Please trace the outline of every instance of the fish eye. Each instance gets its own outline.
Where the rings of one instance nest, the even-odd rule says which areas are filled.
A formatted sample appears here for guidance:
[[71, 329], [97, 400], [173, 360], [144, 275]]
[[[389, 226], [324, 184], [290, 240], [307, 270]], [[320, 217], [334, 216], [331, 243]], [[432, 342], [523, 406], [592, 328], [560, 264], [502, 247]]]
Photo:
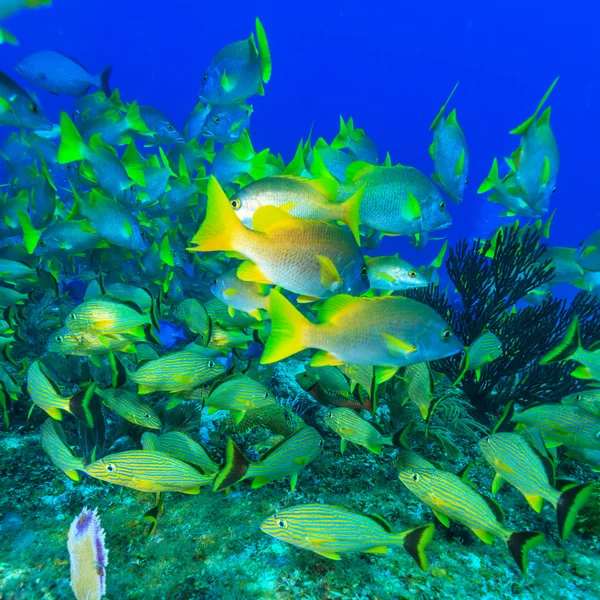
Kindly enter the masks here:
[[446, 207], [446, 202], [443, 200], [441, 200], [438, 206], [440, 211], [444, 211]]
[[202, 78], [203, 83], [206, 83], [208, 79], [208, 74], [206, 73], [203, 74], [203, 80]]
[[212, 369], [215, 366], [215, 362], [211, 360], [208, 363], [208, 367]]
[[442, 340], [445, 341], [449, 340], [452, 336], [452, 331], [450, 328], [446, 328], [442, 331], [441, 336]]
[[328, 418], [332, 419], [333, 418], [333, 414], [334, 413], [330, 412], [329, 411]]
[[38, 113], [40, 109], [39, 108], [36, 104], [32, 103], [30, 107], [31, 111], [35, 114], [37, 114]]
[[150, 419], [151, 417], [149, 413], [145, 413], [144, 418], [146, 419]]
[[552, 294], [550, 290], [549, 290], [545, 292], [545, 296], [548, 298], [552, 297]]
[[412, 476], [412, 480], [416, 482], [418, 482], [420, 478], [419, 474], [418, 473], [414, 473]]
[[61, 335], [57, 335], [55, 338], [56, 342], [60, 344], [61, 343], [63, 342], [63, 337]]
[[486, 437], [485, 441], [487, 442], [485, 443], [491, 443], [492, 439], [491, 436], [487, 436], [489, 437]]
[[556, 193], [557, 189], [557, 188], [555, 185], [552, 190], [552, 194]]
[[469, 183], [469, 179], [467, 177], [465, 180], [465, 185]]
[[417, 272], [414, 270], [409, 270], [408, 273], [409, 277], [414, 278], [417, 276]]
[[365, 266], [363, 266], [360, 274], [363, 279], [367, 277], [367, 267]]
[[175, 129], [173, 125], [169, 124], [167, 127], [167, 130], [170, 131], [174, 131], [174, 129]]
[[319, 442], [319, 447], [324, 447], [324, 440], [322, 437]]
[[597, 439], [600, 439], [600, 431], [598, 431], [595, 436]]
[[232, 198], [230, 201], [230, 203], [233, 209], [236, 211], [241, 207], [241, 201], [237, 198]]
[[286, 529], [288, 525], [286, 521], [282, 519], [279, 519], [277, 522], [279, 528]]
[[39, 240], [38, 245], [44, 247], [46, 246], [46, 241], [44, 240]]
[[76, 320], [77, 318], [76, 314], [75, 313], [71, 313], [70, 317], [72, 320]]
[[217, 125], [218, 125], [220, 121], [220, 117], [219, 116], [215, 116], [213, 119], [213, 123]]
[[266, 390], [264, 394], [263, 395], [263, 396], [265, 399], [268, 398], [269, 394], [268, 390], [267, 392]]
[[111, 473], [115, 472], [116, 471], [116, 467], [114, 464], [110, 463], [106, 465], [106, 470]]

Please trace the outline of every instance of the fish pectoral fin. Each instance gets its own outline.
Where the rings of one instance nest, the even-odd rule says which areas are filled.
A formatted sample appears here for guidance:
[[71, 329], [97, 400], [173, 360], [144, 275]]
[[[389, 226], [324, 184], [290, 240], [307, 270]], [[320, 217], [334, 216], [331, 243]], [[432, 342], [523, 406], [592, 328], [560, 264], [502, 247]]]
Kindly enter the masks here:
[[419, 203], [417, 199], [413, 194], [409, 192], [408, 197], [403, 206], [401, 213], [403, 219], [409, 221], [413, 221], [419, 219], [421, 216], [421, 209]]
[[273, 282], [265, 275], [257, 264], [250, 260], [246, 260], [237, 268], [237, 274], [238, 278], [244, 281], [253, 281], [266, 284], [272, 284]]
[[446, 527], [450, 527], [450, 518], [446, 515], [435, 510], [433, 510], [434, 514], [439, 521]]
[[504, 480], [500, 474], [496, 473], [493, 480], [491, 490], [493, 494], [494, 494], [498, 493], [504, 482]]
[[389, 274], [390, 273], [382, 272], [379, 272], [375, 273], [376, 277], [382, 279], [391, 283], [396, 283], [396, 278]]
[[300, 304], [305, 304], [315, 302], [320, 300], [320, 298], [313, 296], [303, 295], [299, 295], [297, 298], [297, 302]]
[[532, 494], [524, 494], [525, 498], [534, 511], [540, 514], [543, 504], [543, 499], [541, 496]]
[[493, 544], [494, 538], [493, 534], [490, 532], [486, 530], [480, 529], [472, 529], [473, 533], [486, 544]]
[[343, 361], [340, 360], [331, 353], [321, 350], [316, 353], [312, 358], [309, 364], [313, 367], [330, 366], [338, 366], [344, 364]]
[[380, 554], [387, 554], [388, 550], [387, 546], [377, 546], [372, 548], [363, 551], [367, 553]]
[[400, 357], [405, 357], [410, 354], [414, 353], [417, 348], [393, 336], [388, 334], [382, 333], [384, 340], [388, 350], [393, 356]]
[[259, 476], [253, 479], [251, 486], [251, 489], [256, 489], [261, 487], [265, 485], [270, 482], [270, 480], [264, 476]]
[[331, 291], [337, 290], [342, 285], [342, 280], [336, 267], [329, 257], [322, 255], [316, 255], [316, 258], [319, 264], [320, 272], [320, 281], [324, 288]]
[[234, 288], [228, 288], [224, 290], [223, 289], [222, 294], [225, 298], [229, 299], [239, 294], [239, 290]]

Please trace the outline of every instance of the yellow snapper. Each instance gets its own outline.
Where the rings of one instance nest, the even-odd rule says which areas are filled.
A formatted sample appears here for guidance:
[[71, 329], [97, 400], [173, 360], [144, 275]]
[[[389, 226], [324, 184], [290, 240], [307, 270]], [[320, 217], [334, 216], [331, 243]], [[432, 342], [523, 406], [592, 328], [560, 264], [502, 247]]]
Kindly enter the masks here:
[[406, 390], [408, 399], [414, 403], [419, 409], [424, 420], [428, 420], [434, 395], [435, 383], [427, 362], [407, 366], [404, 375], [407, 383]]
[[366, 135], [364, 129], [360, 128], [355, 128], [353, 117], [349, 117], [346, 123], [340, 114], [340, 125], [339, 132], [331, 143], [331, 148], [337, 150], [346, 149], [350, 152], [348, 154], [356, 160], [359, 160], [374, 164], [378, 162], [378, 150], [373, 140]]
[[372, 424], [361, 417], [354, 410], [344, 407], [332, 409], [324, 418], [325, 424], [341, 437], [340, 452], [344, 452], [349, 442], [365, 447], [376, 454], [380, 454], [383, 445], [393, 445], [392, 438], [383, 436]]
[[426, 361], [437, 360], [457, 353], [462, 346], [444, 319], [428, 306], [406, 297], [390, 297], [356, 298], [346, 295], [338, 295], [325, 302], [318, 311], [318, 324], [312, 324], [286, 299], [274, 289], [270, 295], [270, 312], [272, 323], [272, 329], [261, 359], [262, 365], [280, 360], [308, 348], [316, 348], [320, 350], [311, 360], [311, 366], [336, 365], [347, 363], [396, 368]]
[[88, 475], [98, 479], [144, 492], [179, 492], [189, 494], [198, 494], [202, 486], [212, 484], [214, 476], [204, 475], [189, 465], [163, 452], [157, 451], [133, 450], [106, 456], [86, 466], [85, 470]]
[[66, 441], [64, 432], [60, 424], [49, 417], [41, 426], [41, 441], [42, 447], [51, 460], [54, 465], [61, 470], [71, 479], [75, 481], [80, 481], [81, 477], [77, 471], [84, 471], [83, 459], [77, 457], [73, 454]]
[[334, 178], [326, 177], [311, 179], [289, 175], [278, 175], [264, 178], [253, 182], [243, 188], [230, 199], [231, 205], [237, 213], [239, 218], [246, 227], [253, 228], [253, 218], [257, 210], [264, 206], [273, 206], [281, 208], [293, 216], [298, 218], [329, 222], [343, 221], [354, 234], [355, 239], [359, 242], [360, 209], [364, 188], [360, 188], [349, 198], [342, 202], [337, 202], [338, 184]]
[[106, 355], [112, 352], [118, 351], [128, 353], [136, 353], [135, 343], [142, 339], [128, 334], [113, 334], [101, 336], [92, 333], [79, 330], [78, 326], [74, 332], [69, 326], [65, 326], [54, 333], [48, 343], [48, 351], [55, 352], [65, 355], [90, 356]]
[[210, 289], [214, 296], [219, 299], [228, 306], [228, 312], [230, 316], [234, 316], [236, 310], [248, 313], [258, 321], [262, 320], [261, 310], [266, 310], [268, 307], [268, 294], [270, 289], [268, 285], [250, 281], [242, 281], [237, 275], [237, 267], [218, 276], [213, 282]]
[[140, 398], [136, 393], [123, 389], [118, 389], [108, 388], [103, 390], [97, 389], [96, 392], [101, 399], [104, 405], [111, 409], [126, 420], [137, 425], [153, 429], [158, 429], [162, 427], [162, 422], [151, 406]]
[[434, 536], [434, 525], [430, 524], [403, 532], [393, 533], [389, 524], [382, 518], [376, 515], [361, 515], [343, 507], [323, 504], [306, 504], [293, 507], [277, 512], [262, 523], [261, 530], [272, 537], [311, 551], [330, 559], [340, 560], [343, 553], [354, 552], [363, 552], [377, 554], [386, 554], [389, 546], [402, 546], [412, 557], [422, 570], [427, 571], [427, 560], [425, 549]]
[[89, 427], [93, 427], [93, 419], [89, 404], [95, 391], [95, 384], [91, 385], [72, 396], [65, 397], [61, 395], [55, 384], [44, 372], [42, 365], [39, 360], [34, 360], [27, 372], [27, 391], [33, 402], [50, 416], [58, 421], [62, 420], [62, 411], [70, 413]]
[[319, 221], [297, 219], [279, 208], [267, 205], [257, 211], [253, 220], [253, 230], [249, 229], [240, 221], [216, 179], [212, 176], [208, 184], [208, 200], [206, 218], [191, 242], [197, 246], [189, 249], [193, 251], [234, 251], [246, 259], [238, 268], [237, 275], [242, 280], [278, 285], [294, 293], [311, 298], [326, 298], [340, 292], [359, 294], [369, 289], [366, 265], [360, 249], [349, 230]]
[[485, 331], [468, 347], [462, 361], [462, 368], [460, 373], [453, 385], [457, 385], [462, 379], [468, 370], [475, 370], [477, 382], [481, 375], [481, 368], [499, 358], [503, 352], [501, 340], [495, 334], [490, 331]]
[[209, 408], [209, 414], [222, 410], [229, 410], [237, 423], [244, 418], [246, 411], [264, 407], [276, 402], [274, 394], [263, 384], [243, 374], [236, 374], [213, 387], [209, 396], [205, 401], [204, 406]]
[[596, 449], [600, 449], [600, 418], [575, 405], [555, 403], [557, 404], [543, 404], [531, 407], [519, 413], [515, 413], [511, 420], [523, 426], [534, 426], [540, 430], [545, 443], [549, 447], [555, 447], [563, 444], [570, 447]]
[[492, 544], [495, 536], [506, 542], [520, 570], [525, 573], [527, 569], [527, 553], [529, 549], [542, 543], [545, 538], [544, 533], [524, 531], [510, 531], [503, 526], [503, 515], [499, 506], [492, 500], [482, 496], [458, 476], [438, 469], [420, 469], [400, 472], [399, 479], [412, 493], [433, 510], [434, 514], [445, 526], [449, 526], [451, 520], [457, 521], [472, 530], [474, 534], [487, 544]]
[[261, 456], [260, 460], [253, 462], [247, 459], [242, 452], [230, 438], [227, 443], [225, 465], [215, 479], [213, 491], [220, 491], [247, 479], [253, 479], [251, 488], [255, 489], [261, 487], [270, 482], [290, 476], [290, 489], [294, 491], [300, 472], [321, 454], [324, 442], [317, 430], [309, 426], [305, 426], [300, 429]]
[[182, 461], [196, 466], [201, 468], [205, 474], [213, 474], [217, 473], [219, 469], [219, 465], [214, 462], [204, 447], [185, 433], [177, 431], [172, 431], [158, 436], [158, 450], [162, 451]]
[[396, 255], [390, 256], [365, 257], [367, 266], [370, 289], [375, 290], [384, 290], [389, 291], [413, 289], [419, 287], [426, 287], [428, 284], [426, 277], [418, 271], [408, 262], [400, 258]]
[[590, 483], [567, 488], [562, 494], [551, 486], [550, 480], [555, 478], [550, 463], [545, 465], [540, 457], [518, 433], [497, 433], [480, 440], [479, 446], [486, 460], [496, 471], [492, 491], [496, 493], [504, 479], [523, 494], [530, 505], [537, 513], [541, 512], [543, 500], [547, 500], [557, 511], [558, 527], [561, 539], [565, 540], [573, 528], [578, 511], [588, 502], [594, 485]]
[[136, 371], [130, 374], [131, 381], [138, 384], [138, 394], [145, 394], [160, 391], [165, 391], [173, 393], [196, 388], [224, 373], [227, 369], [227, 359], [220, 357], [215, 358], [204, 356], [193, 350], [185, 350], [165, 355], [157, 359], [147, 362]]

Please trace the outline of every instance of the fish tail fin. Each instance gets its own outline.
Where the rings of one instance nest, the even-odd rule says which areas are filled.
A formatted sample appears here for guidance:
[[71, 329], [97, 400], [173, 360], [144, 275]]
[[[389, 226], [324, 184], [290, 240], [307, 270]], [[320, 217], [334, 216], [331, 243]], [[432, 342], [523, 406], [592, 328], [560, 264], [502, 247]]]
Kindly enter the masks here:
[[81, 135], [67, 113], [63, 111], [60, 115], [60, 143], [58, 151], [58, 163], [63, 164], [83, 160], [85, 157], [86, 146]]
[[265, 31], [261, 22], [257, 17], [256, 20], [256, 28], [258, 48], [260, 58], [262, 75], [262, 80], [264, 83], [268, 83], [270, 79], [272, 71], [272, 66], [271, 55]]
[[266, 176], [267, 162], [269, 155], [269, 149], [265, 149], [254, 156], [251, 160], [251, 166], [249, 172], [250, 177], [256, 180], [264, 178]]
[[362, 185], [354, 194], [343, 203], [343, 220], [352, 232], [357, 243], [360, 247], [360, 233], [359, 229], [360, 223], [360, 209], [365, 189], [365, 185]]
[[425, 550], [431, 541], [435, 531], [435, 526], [431, 523], [397, 535], [398, 541], [402, 543], [403, 548], [407, 551], [423, 571], [427, 571], [428, 566], [428, 562]]
[[122, 386], [126, 383], [127, 377], [127, 372], [121, 361], [117, 357], [111, 350], [108, 355], [108, 362], [110, 367], [111, 373], [111, 387], [116, 389]]
[[540, 359], [539, 364], [542, 365], [563, 361], [569, 359], [581, 346], [581, 342], [578, 321], [578, 316], [575, 316], [567, 328], [566, 332], [564, 337], [558, 346], [551, 350]]
[[93, 415], [90, 406], [93, 397], [95, 392], [95, 383], [93, 383], [69, 398], [68, 399], [69, 406], [68, 411], [74, 416], [90, 428], [94, 427]]
[[517, 531], [511, 533], [507, 541], [508, 547], [517, 565], [523, 574], [525, 574], [527, 570], [528, 562], [527, 554], [530, 549], [543, 543], [545, 539], [545, 535], [543, 533], [535, 531]]
[[410, 422], [401, 429], [395, 432], [395, 433], [392, 437], [392, 443], [396, 448], [400, 449], [404, 449], [408, 450], [410, 447], [408, 441], [408, 435], [412, 426], [412, 422]]
[[250, 462], [232, 440], [228, 439], [226, 447], [225, 460], [225, 464], [221, 471], [216, 475], [213, 486], [213, 491], [218, 492], [228, 488], [244, 479], [250, 466]]
[[207, 191], [208, 198], [205, 218], [198, 231], [192, 239], [192, 243], [196, 245], [191, 251], [236, 251], [239, 245], [239, 241], [246, 235], [246, 229], [238, 217], [217, 180], [212, 175], [208, 182]]
[[109, 65], [100, 72], [99, 77], [99, 83], [98, 87], [103, 91], [106, 96], [106, 98], [110, 98], [112, 93], [110, 87], [110, 77], [113, 69], [113, 65]]
[[572, 531], [579, 510], [587, 504], [593, 491], [594, 483], [587, 483], [570, 487], [561, 494], [556, 507], [558, 527], [561, 540], [565, 540]]
[[269, 313], [271, 317], [272, 327], [271, 333], [266, 343], [260, 362], [264, 364], [272, 363], [297, 353], [309, 347], [306, 341], [307, 333], [313, 326], [281, 293], [274, 289], [269, 296]]
[[494, 189], [499, 180], [498, 167], [498, 162], [497, 158], [494, 158], [491, 169], [489, 173], [480, 186], [477, 191], [478, 194], [482, 194]]
[[125, 117], [125, 119], [128, 125], [128, 129], [135, 131], [139, 133], [149, 133], [149, 130], [146, 124], [143, 120], [140, 113], [139, 105], [134, 101], [128, 108]]

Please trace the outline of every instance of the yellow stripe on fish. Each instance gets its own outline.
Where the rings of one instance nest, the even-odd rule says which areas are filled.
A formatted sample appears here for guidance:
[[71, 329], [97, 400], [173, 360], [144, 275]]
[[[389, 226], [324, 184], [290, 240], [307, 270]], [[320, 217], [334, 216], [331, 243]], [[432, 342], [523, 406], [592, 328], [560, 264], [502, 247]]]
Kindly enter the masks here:
[[54, 465], [61, 470], [71, 479], [75, 481], [80, 481], [81, 477], [78, 471], [84, 471], [83, 459], [76, 457], [68, 446], [61, 424], [50, 418], [41, 425], [41, 440], [42, 448], [49, 457]]
[[219, 465], [214, 462], [204, 447], [185, 433], [176, 431], [172, 431], [157, 437], [157, 440], [159, 445], [158, 449], [184, 462], [200, 467], [206, 474], [215, 474], [219, 469]]
[[351, 552], [364, 552], [378, 554], [386, 554], [389, 546], [402, 546], [410, 554], [421, 569], [427, 570], [427, 559], [424, 550], [433, 537], [434, 529], [433, 524], [398, 533], [393, 533], [388, 523], [380, 517], [373, 515], [362, 515], [351, 511], [343, 507], [323, 504], [306, 504], [279, 511], [262, 523], [261, 530], [270, 536], [334, 560], [341, 560], [340, 554]]
[[140, 398], [136, 393], [127, 390], [108, 388], [104, 390], [95, 390], [102, 400], [104, 405], [111, 409], [126, 420], [137, 425], [153, 429], [158, 429], [162, 427], [162, 422], [151, 406]]
[[341, 441], [340, 452], [344, 452], [348, 442], [363, 446], [376, 454], [380, 454], [383, 445], [393, 445], [392, 438], [383, 436], [372, 424], [361, 417], [354, 410], [344, 407], [332, 409], [324, 418], [325, 423], [336, 433], [341, 436]]

